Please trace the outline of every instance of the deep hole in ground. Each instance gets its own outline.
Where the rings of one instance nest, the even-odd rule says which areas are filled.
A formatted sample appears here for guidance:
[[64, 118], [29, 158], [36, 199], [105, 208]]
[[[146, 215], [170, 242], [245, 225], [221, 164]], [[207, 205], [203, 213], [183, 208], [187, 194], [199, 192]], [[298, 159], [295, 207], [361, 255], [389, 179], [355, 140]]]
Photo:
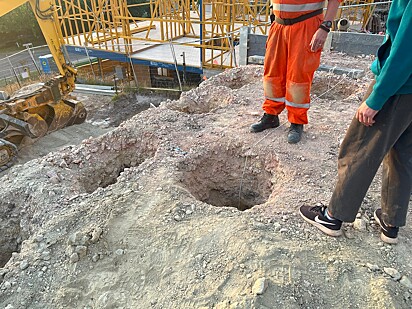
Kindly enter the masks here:
[[[13, 252], [19, 252], [22, 239], [22, 234], [20, 226], [20, 220], [16, 214], [16, 205], [13, 203], [0, 203], [0, 232], [0, 269], [8, 262], [11, 257]], [[1, 283], [1, 277], [0, 280]]]
[[[120, 123], [143, 111], [148, 109], [152, 106], [159, 106], [160, 103], [170, 98], [172, 99], [176, 99], [181, 95], [175, 92], [165, 93], [154, 93], [144, 92], [142, 93], [119, 94], [116, 98], [109, 101], [104, 101], [104, 102], [88, 100], [87, 105], [88, 115], [87, 119], [92, 122], [96, 121], [98, 122], [105, 120], [112, 126], [119, 126]], [[80, 95], [78, 99], [81, 99]]]
[[234, 207], [241, 211], [250, 209], [254, 206], [266, 202], [271, 193], [272, 182], [271, 181], [272, 174], [267, 171], [263, 158], [250, 157], [246, 157], [241, 154], [241, 147], [234, 147], [230, 149], [220, 145], [191, 161], [188, 157], [188, 161], [181, 163], [181, 169], [183, 173], [180, 180], [196, 199], [211, 205], [219, 207]]
[[134, 147], [134, 152], [132, 149], [124, 150], [115, 156], [99, 162], [99, 164], [85, 170], [79, 178], [79, 182], [84, 191], [88, 193], [91, 193], [95, 191], [99, 188], [105, 188], [116, 183], [119, 176], [125, 169], [138, 166], [148, 159], [154, 156], [156, 149], [150, 148], [145, 151], [140, 148], [138, 153]]
[[311, 89], [311, 93], [317, 96], [321, 96], [322, 99], [335, 100], [341, 100], [345, 99], [354, 94], [358, 92], [359, 87], [354, 81], [349, 78], [346, 78], [340, 75], [338, 80], [337, 75], [332, 74], [323, 76], [315, 75]]

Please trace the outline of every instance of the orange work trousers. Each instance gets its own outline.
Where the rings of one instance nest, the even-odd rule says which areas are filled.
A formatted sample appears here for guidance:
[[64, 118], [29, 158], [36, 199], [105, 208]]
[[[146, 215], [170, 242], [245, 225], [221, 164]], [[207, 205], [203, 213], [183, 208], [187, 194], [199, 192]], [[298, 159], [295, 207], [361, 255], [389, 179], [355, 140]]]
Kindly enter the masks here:
[[310, 106], [310, 91], [314, 73], [320, 63], [321, 50], [313, 53], [310, 49], [310, 42], [314, 34], [318, 29], [323, 19], [323, 15], [319, 15], [289, 26], [273, 23], [271, 26], [266, 44], [266, 50], [264, 66], [264, 76], [263, 81], [265, 100], [262, 107], [266, 114], [278, 115], [286, 108], [288, 112], [288, 122], [298, 124], [308, 124], [307, 112]]

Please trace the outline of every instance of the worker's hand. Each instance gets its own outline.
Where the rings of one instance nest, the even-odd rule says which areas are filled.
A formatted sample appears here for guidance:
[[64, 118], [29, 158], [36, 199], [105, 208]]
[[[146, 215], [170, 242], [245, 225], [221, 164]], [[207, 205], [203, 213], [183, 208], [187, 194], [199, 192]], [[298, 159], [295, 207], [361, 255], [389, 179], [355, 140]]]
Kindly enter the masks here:
[[360, 122], [366, 126], [372, 126], [375, 122], [374, 117], [378, 112], [379, 111], [369, 108], [365, 102], [363, 102], [358, 109], [356, 113], [356, 117], [358, 120]]
[[328, 35], [329, 34], [325, 31], [321, 29], [318, 29], [313, 36], [311, 41], [310, 44], [310, 48], [312, 52], [316, 52], [323, 48], [325, 42]]

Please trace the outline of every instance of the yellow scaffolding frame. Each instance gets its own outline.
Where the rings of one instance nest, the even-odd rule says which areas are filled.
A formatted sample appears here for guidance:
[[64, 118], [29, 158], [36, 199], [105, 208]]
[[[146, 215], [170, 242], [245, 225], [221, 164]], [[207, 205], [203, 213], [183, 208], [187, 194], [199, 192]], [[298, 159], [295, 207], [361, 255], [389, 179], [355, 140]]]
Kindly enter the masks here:
[[[194, 38], [189, 42], [179, 44], [192, 46], [201, 49], [201, 64], [203, 68], [229, 68], [236, 65], [234, 49], [239, 39], [239, 30], [243, 25], [252, 26], [254, 33], [266, 34], [269, 26], [269, 10], [270, 0], [148, 0], [144, 3], [134, 4], [128, 4], [128, 0], [55, 0], [58, 7], [58, 18], [66, 44], [81, 46], [87, 46], [108, 51], [119, 52], [129, 55], [137, 50], [136, 46], [144, 44], [149, 45], [171, 42], [183, 37]], [[150, 12], [148, 17], [132, 16], [131, 11], [137, 8], [144, 8]]]

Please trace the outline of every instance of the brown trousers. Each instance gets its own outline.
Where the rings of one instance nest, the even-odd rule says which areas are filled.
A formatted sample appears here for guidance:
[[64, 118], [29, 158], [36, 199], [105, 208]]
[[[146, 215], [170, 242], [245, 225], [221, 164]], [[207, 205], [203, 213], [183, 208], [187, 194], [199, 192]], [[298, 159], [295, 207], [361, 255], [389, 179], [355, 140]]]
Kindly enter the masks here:
[[328, 207], [332, 215], [340, 220], [347, 222], [353, 222], [369, 187], [379, 167], [383, 161], [382, 187], [381, 192], [381, 205], [384, 223], [395, 226], [405, 226], [406, 218], [412, 187], [412, 94], [394, 96], [389, 99], [375, 117], [375, 123], [370, 127], [366, 127], [355, 118], [348, 129], [340, 150], [338, 160], [338, 180]]

